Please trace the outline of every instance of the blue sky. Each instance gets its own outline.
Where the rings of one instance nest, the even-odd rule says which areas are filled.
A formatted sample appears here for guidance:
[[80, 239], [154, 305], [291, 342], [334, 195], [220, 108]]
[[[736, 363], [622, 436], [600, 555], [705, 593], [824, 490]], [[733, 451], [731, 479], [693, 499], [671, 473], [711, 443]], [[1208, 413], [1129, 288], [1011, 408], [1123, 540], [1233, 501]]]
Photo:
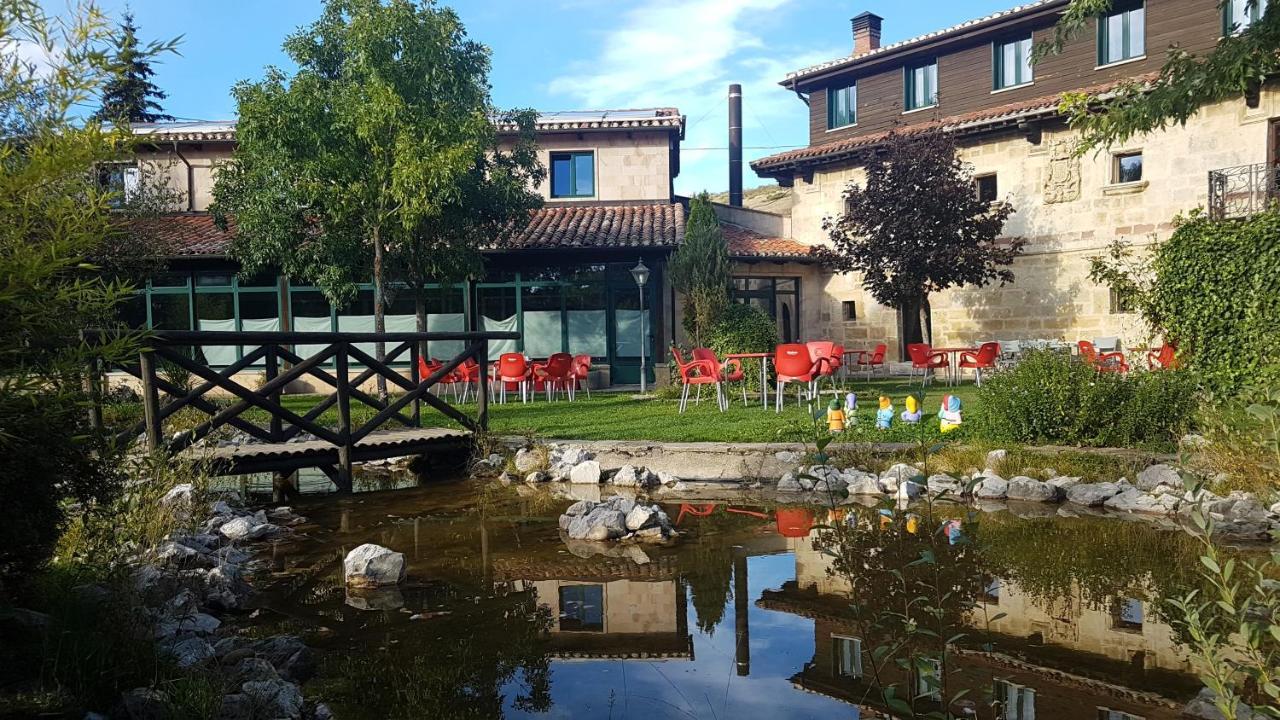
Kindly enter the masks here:
[[[683, 194], [727, 189], [726, 95], [729, 82], [744, 85], [744, 137], [748, 160], [807, 143], [807, 110], [795, 96], [777, 85], [788, 71], [850, 53], [850, 18], [866, 9], [885, 17], [883, 40], [887, 44], [1016, 5], [1018, 0], [846, 0], [459, 0], [452, 2], [471, 34], [493, 51], [493, 97], [499, 107], [533, 107], [543, 110], [676, 106], [689, 118], [677, 191]], [[236, 112], [229, 90], [239, 80], [260, 78], [266, 64], [286, 65], [280, 44], [289, 33], [319, 16], [319, 0], [132, 0], [128, 2], [146, 39], [184, 36], [179, 56], [168, 56], [157, 69], [157, 83], [168, 92], [167, 112], [181, 118], [232, 119]], [[117, 15], [126, 6], [125, 0], [100, 0], [105, 10]], [[65, 0], [48, 0], [51, 13], [65, 7]], [[761, 184], [747, 169], [746, 187]]]

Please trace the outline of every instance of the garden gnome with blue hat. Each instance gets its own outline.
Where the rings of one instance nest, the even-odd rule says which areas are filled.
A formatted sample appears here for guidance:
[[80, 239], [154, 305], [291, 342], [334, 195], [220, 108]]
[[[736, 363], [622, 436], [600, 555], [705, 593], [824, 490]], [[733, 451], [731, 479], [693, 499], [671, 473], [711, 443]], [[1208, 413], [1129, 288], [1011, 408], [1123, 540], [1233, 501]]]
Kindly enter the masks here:
[[894, 411], [891, 401], [887, 396], [880, 396], [879, 401], [879, 409], [876, 416], [876, 427], [882, 430], [886, 430], [890, 428], [893, 419]]
[[962, 422], [961, 407], [961, 402], [959, 398], [953, 395], [948, 394], [943, 398], [939, 412], [940, 424], [940, 431], [944, 434], [948, 433], [960, 427]]
[[846, 422], [846, 416], [838, 399], [833, 398], [829, 404], [826, 417], [831, 434], [839, 434], [845, 430]]
[[852, 416], [857, 410], [857, 397], [855, 393], [849, 392], [845, 398], [845, 409], [846, 415], [852, 418]]
[[915, 424], [919, 422], [922, 415], [917, 398], [913, 395], [908, 395], [905, 400], [905, 408], [900, 417], [904, 423], [911, 424]]

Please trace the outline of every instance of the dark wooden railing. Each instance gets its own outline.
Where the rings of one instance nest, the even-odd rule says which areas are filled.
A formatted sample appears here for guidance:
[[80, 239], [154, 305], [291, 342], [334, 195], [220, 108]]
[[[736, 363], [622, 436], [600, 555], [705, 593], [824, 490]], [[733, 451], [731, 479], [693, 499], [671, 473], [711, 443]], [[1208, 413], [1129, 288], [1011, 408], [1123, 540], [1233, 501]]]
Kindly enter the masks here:
[[[490, 340], [519, 339], [516, 332], [388, 333], [161, 331], [148, 335], [135, 363], [116, 367], [139, 379], [144, 419], [118, 435], [121, 442], [130, 442], [144, 431], [148, 450], [182, 451], [223, 427], [232, 427], [265, 444], [283, 444], [305, 432], [337, 449], [337, 467], [324, 468], [341, 488], [349, 489], [356, 445], [393, 420], [408, 428], [421, 428], [422, 402], [471, 431], [488, 430], [488, 372], [478, 372], [478, 413], [473, 420], [430, 390], [470, 358], [486, 368]], [[302, 415], [289, 409], [280, 401], [286, 386], [309, 375], [334, 389]], [[419, 348], [429, 341], [463, 341], [465, 349], [425, 378], [419, 376]], [[214, 346], [245, 346], [242, 358], [218, 370], [194, 356], [193, 349]], [[167, 439], [163, 428], [165, 420], [189, 406], [209, 417], [189, 431]], [[360, 389], [378, 377], [404, 393], [383, 400]], [[197, 383], [188, 389], [177, 385], [160, 370], [163, 362], [191, 375]], [[356, 427], [352, 421], [352, 402], [363, 404], [377, 411], [372, 418]], [[252, 389], [234, 379], [243, 372], [261, 372], [261, 384]], [[383, 357], [375, 357], [356, 346], [382, 342], [391, 346]], [[252, 410], [263, 411], [270, 419], [266, 425], [255, 424], [243, 415]], [[90, 342], [110, 337], [111, 331], [90, 330], [83, 333]], [[336, 407], [336, 428], [321, 423], [321, 416]], [[216, 403], [207, 396], [216, 391], [235, 400], [231, 405]], [[408, 378], [391, 365], [408, 354]], [[295, 352], [297, 346], [323, 346], [305, 358]], [[109, 367], [90, 374], [97, 388], [99, 372]], [[94, 420], [100, 422], [101, 413], [95, 409]]]
[[1268, 209], [1280, 198], [1280, 164], [1266, 163], [1219, 169], [1209, 172], [1209, 213], [1211, 218], [1217, 220], [1246, 218]]

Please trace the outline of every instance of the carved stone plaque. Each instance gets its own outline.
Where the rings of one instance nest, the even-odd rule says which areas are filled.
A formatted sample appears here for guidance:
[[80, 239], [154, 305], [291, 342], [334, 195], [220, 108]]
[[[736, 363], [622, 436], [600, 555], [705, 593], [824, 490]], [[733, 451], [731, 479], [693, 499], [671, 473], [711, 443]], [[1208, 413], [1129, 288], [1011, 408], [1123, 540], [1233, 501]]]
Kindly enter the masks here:
[[1080, 160], [1074, 153], [1073, 144], [1068, 141], [1061, 140], [1050, 143], [1049, 166], [1044, 185], [1044, 203], [1049, 204], [1071, 202], [1080, 198], [1081, 177]]

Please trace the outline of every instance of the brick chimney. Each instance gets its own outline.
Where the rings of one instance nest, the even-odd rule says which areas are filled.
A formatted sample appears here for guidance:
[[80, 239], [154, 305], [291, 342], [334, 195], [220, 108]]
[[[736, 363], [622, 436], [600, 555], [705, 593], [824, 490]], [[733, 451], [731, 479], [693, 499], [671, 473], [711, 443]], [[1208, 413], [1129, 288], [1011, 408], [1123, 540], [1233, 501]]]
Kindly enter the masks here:
[[852, 27], [854, 56], [859, 56], [880, 48], [881, 29], [883, 18], [870, 12], [864, 12], [852, 18], [851, 23]]

